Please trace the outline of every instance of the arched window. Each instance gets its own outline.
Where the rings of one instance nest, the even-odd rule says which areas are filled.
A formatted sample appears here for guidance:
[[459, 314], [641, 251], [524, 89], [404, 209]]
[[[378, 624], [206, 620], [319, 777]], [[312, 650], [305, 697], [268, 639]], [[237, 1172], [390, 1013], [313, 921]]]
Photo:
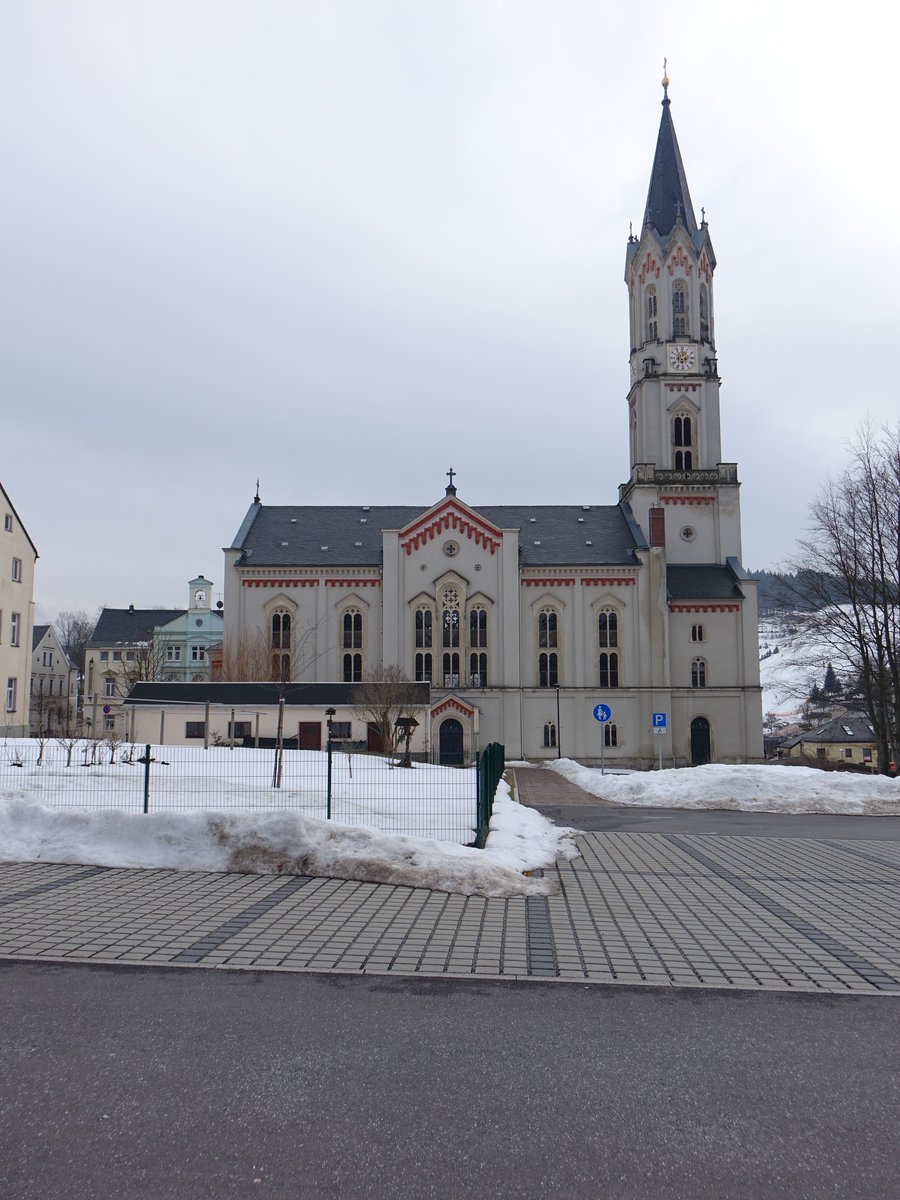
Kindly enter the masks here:
[[617, 688], [619, 684], [619, 661], [618, 654], [614, 652], [602, 652], [599, 657], [599, 687], [604, 688]]
[[362, 655], [358, 653], [345, 653], [343, 657], [343, 682], [362, 682]]
[[289, 650], [291, 645], [291, 617], [289, 613], [283, 610], [278, 610], [272, 614], [271, 623], [271, 649], [284, 649]]
[[485, 688], [487, 685], [487, 653], [470, 653], [470, 686]]
[[482, 648], [487, 647], [487, 611], [482, 607], [478, 606], [470, 610], [469, 619], [469, 641], [470, 647]]
[[554, 652], [548, 653], [540, 653], [538, 663], [539, 687], [554, 687], [558, 686], [558, 655]]
[[709, 310], [708, 292], [706, 284], [701, 284], [699, 291], [700, 336], [702, 340], [710, 341]]
[[544, 726], [543, 733], [543, 743], [544, 747], [552, 748], [557, 746], [557, 729], [555, 723], [551, 722], [547, 722]]
[[691, 668], [691, 686], [694, 688], [705, 688], [707, 685], [707, 668], [705, 660], [701, 658], [696, 658], [692, 661]]
[[657, 340], [658, 336], [657, 307], [657, 295], [655, 286], [651, 285], [647, 290], [645, 297], [645, 325], [646, 335], [645, 340]]
[[419, 607], [415, 613], [415, 648], [431, 648], [433, 643], [433, 615], [431, 609], [424, 607]]
[[443, 687], [450, 688], [458, 687], [460, 682], [459, 677], [459, 671], [460, 657], [458, 653], [453, 653], [445, 652], [442, 657]]
[[614, 609], [604, 609], [599, 613], [598, 626], [598, 644], [600, 648], [618, 648], [618, 615]]
[[361, 649], [363, 644], [362, 613], [357, 609], [348, 609], [343, 615], [343, 639], [342, 644], [344, 649]]
[[695, 422], [689, 413], [679, 412], [673, 416], [672, 426], [673, 460], [675, 470], [693, 470], [695, 461], [695, 447], [694, 438]]
[[691, 631], [691, 640], [695, 642], [701, 642], [705, 640], [704, 635], [704, 626], [701, 624], [693, 624]]
[[432, 654], [418, 652], [415, 656], [415, 680], [418, 682], [431, 682], [432, 676]]
[[458, 592], [453, 588], [448, 588], [444, 593], [442, 600], [442, 646], [446, 649], [454, 649], [460, 646], [460, 635], [459, 631], [460, 621], [460, 604]]
[[604, 736], [604, 745], [607, 747], [614, 747], [618, 745], [617, 736], [617, 725], [607, 722], [603, 724]]
[[672, 286], [673, 337], [680, 337], [687, 336], [689, 332], [687, 300], [687, 286], [683, 280], [677, 280]]
[[557, 613], [551, 609], [543, 609], [538, 615], [538, 644], [540, 648], [555, 648], [558, 644], [558, 622]]

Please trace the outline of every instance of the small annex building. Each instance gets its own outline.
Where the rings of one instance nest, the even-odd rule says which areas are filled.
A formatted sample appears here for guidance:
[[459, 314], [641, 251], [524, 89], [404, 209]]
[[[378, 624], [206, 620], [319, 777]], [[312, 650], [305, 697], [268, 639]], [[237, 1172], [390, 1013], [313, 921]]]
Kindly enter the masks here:
[[874, 729], [868, 717], [863, 714], [843, 713], [809, 731], [790, 738], [778, 747], [778, 757], [782, 759], [800, 760], [810, 765], [826, 767], [849, 767], [877, 772], [877, 742]]

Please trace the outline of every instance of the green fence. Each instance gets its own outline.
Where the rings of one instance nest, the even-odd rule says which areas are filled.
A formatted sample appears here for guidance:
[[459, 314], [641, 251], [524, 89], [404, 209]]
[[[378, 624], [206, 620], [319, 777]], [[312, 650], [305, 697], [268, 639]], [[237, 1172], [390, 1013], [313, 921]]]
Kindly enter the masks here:
[[498, 743], [491, 743], [484, 749], [477, 762], [477, 824], [475, 845], [483, 849], [487, 837], [495, 793], [504, 772], [505, 762], [505, 747]]

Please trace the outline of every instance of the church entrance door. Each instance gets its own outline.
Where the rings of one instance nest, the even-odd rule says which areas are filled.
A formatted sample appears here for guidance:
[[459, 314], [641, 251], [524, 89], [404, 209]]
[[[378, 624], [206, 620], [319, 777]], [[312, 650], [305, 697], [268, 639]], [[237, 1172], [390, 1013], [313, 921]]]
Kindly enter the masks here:
[[441, 725], [439, 733], [439, 760], [441, 765], [454, 766], [461, 766], [463, 762], [463, 728], [461, 722], [451, 717]]
[[695, 717], [691, 724], [691, 759], [692, 765], [702, 765], [711, 762], [711, 737], [709, 721], [703, 717]]

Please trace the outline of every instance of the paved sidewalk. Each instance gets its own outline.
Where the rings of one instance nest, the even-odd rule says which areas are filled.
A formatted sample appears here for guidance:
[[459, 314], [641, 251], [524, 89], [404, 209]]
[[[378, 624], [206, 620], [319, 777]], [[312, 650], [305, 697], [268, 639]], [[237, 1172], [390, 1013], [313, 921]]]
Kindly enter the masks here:
[[485, 899], [403, 887], [314, 878], [27, 864], [0, 864], [0, 957], [14, 959], [452, 977], [556, 980], [587, 983], [790, 990], [843, 994], [900, 993], [900, 842], [709, 835], [588, 832], [577, 840], [582, 856], [551, 871], [560, 891], [550, 898]]

